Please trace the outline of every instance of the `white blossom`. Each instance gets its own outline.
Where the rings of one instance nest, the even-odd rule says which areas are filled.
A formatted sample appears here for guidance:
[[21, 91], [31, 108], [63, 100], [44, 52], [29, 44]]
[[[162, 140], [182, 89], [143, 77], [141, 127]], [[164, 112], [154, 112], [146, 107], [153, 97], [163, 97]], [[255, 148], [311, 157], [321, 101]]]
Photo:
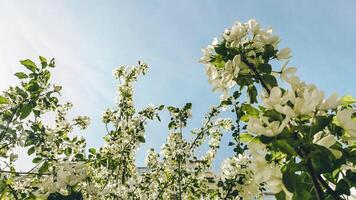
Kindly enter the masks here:
[[338, 98], [338, 94], [337, 93], [333, 93], [329, 98], [323, 101], [321, 105], [320, 105], [318, 109], [321, 110], [326, 110], [333, 109], [340, 105], [342, 102], [341, 103], [341, 98]]
[[276, 56], [278, 57], [276, 58], [280, 60], [285, 59], [289, 59], [291, 57], [290, 53], [291, 55], [291, 50], [289, 48], [285, 48], [277, 52]]
[[338, 123], [346, 132], [351, 138], [351, 139], [355, 139], [356, 137], [356, 121], [351, 117], [354, 112], [354, 111], [346, 109], [342, 110], [339, 110], [336, 115], [336, 119]]
[[327, 135], [323, 137], [322, 138], [323, 132], [321, 131], [317, 133], [313, 136], [313, 143], [317, 144], [321, 146], [323, 146], [330, 150], [337, 159], [339, 159], [342, 155], [343, 154], [339, 151], [335, 149], [329, 148], [334, 144], [335, 144], [337, 140], [336, 140], [335, 136], [334, 136], [330, 134]]

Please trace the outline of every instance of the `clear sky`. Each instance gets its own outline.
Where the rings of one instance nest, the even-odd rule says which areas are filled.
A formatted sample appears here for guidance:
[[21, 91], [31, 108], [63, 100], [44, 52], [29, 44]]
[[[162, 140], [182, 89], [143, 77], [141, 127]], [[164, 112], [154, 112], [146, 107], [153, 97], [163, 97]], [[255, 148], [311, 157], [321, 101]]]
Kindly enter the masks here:
[[[72, 114], [89, 115], [92, 120], [91, 126], [84, 134], [87, 139], [89, 147], [99, 147], [102, 143], [102, 138], [105, 133], [100, 117], [105, 108], [113, 106], [115, 97], [115, 82], [111, 75], [112, 69], [121, 64], [134, 64], [139, 60], [145, 61], [151, 66], [148, 75], [141, 79], [136, 86], [136, 103], [139, 108], [151, 103], [180, 106], [187, 102], [193, 102], [193, 117], [188, 128], [199, 127], [204, 114], [212, 104], [217, 104], [219, 94], [212, 93], [206, 77], [203, 65], [197, 62], [201, 54], [200, 49], [210, 43], [213, 37], [217, 37], [236, 20], [244, 22], [251, 18], [257, 19], [264, 27], [272, 26], [275, 33], [282, 38], [281, 47], [291, 47], [293, 56], [289, 64], [298, 67], [298, 73], [303, 80], [314, 83], [328, 94], [337, 91], [340, 95], [349, 94], [356, 96], [356, 12], [356, 1], [307, 0], [291, 1], [286, 0], [274, 1], [203, 0], [197, 1], [187, 0], [111, 1], [88, 0], [62, 1], [29, 0], [25, 1], [0, 0], [0, 86], [1, 90], [17, 82], [13, 74], [20, 69], [18, 60], [27, 58], [36, 59], [38, 55], [57, 58], [57, 67], [53, 72], [54, 82], [64, 86], [63, 98], [76, 104]], [[138, 162], [142, 166], [146, 151], [150, 146], [159, 150], [167, 135], [166, 120], [162, 124], [152, 123], [148, 127], [146, 143], [139, 149]], [[223, 148], [219, 153], [215, 168], [219, 166], [222, 159], [231, 154], [231, 149]], [[226, 146], [230, 136], [226, 134], [222, 144]]]

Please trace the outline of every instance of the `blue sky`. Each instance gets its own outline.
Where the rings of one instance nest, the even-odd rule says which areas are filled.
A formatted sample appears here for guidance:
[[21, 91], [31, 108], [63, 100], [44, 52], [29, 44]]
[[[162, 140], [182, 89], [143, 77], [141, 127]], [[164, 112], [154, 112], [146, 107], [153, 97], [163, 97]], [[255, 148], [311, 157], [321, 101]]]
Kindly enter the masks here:
[[[54, 82], [64, 86], [63, 98], [76, 104], [72, 114], [89, 115], [92, 120], [91, 126], [84, 134], [90, 147], [99, 147], [102, 143], [102, 138], [105, 133], [100, 117], [105, 108], [113, 106], [115, 97], [115, 83], [111, 75], [112, 69], [121, 64], [134, 64], [139, 60], [145, 61], [151, 66], [148, 75], [140, 79], [136, 86], [136, 102], [139, 109], [150, 103], [180, 106], [187, 102], [193, 102], [193, 116], [189, 128], [200, 127], [203, 115], [211, 105], [218, 103], [218, 94], [211, 93], [203, 65], [197, 62], [201, 54], [200, 49], [210, 43], [213, 37], [217, 37], [236, 20], [244, 22], [251, 18], [257, 19], [264, 27], [273, 26], [274, 33], [282, 37], [281, 47], [291, 47], [293, 56], [289, 65], [298, 67], [298, 73], [303, 80], [314, 83], [328, 94], [336, 91], [341, 95], [347, 94], [356, 95], [356, 72], [355, 68], [356, 54], [356, 26], [355, 1], [281, 1], [227, 1], [193, 1], [189, 0], [173, 1], [162, 0], [140, 1], [96, 1], [92, 0], [62, 1], [10, 1], [0, 0], [0, 81], [0, 89], [5, 89], [8, 85], [16, 83], [16, 78], [12, 76], [20, 67], [17, 60], [28, 58], [35, 59], [39, 55], [56, 58], [58, 67], [53, 71]], [[167, 135], [166, 120], [160, 124], [155, 122], [150, 124], [147, 133], [147, 143], [140, 148], [138, 155], [138, 163], [142, 166], [146, 151], [150, 146], [159, 150]], [[230, 149], [224, 148], [220, 151], [215, 167], [225, 157], [231, 154]], [[225, 135], [222, 145], [227, 144], [229, 136]]]

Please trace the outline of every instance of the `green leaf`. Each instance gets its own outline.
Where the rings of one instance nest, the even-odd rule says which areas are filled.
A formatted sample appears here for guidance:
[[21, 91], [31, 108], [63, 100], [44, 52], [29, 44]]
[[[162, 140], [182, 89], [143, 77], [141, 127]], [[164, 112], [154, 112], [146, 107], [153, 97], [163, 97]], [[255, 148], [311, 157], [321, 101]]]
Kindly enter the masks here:
[[295, 155], [296, 155], [296, 153], [291, 145], [285, 140], [275, 140], [277, 141], [273, 141], [275, 142], [273, 143], [275, 147], [276, 147], [281, 151], [286, 154], [290, 156]]
[[276, 194], [275, 195], [276, 200], [285, 200], [286, 199], [285, 195], [286, 196], [284, 191], [282, 189], [282, 191]]
[[170, 129], [172, 129], [176, 128], [176, 123], [173, 121], [171, 121], [168, 125], [169, 130]]
[[250, 104], [244, 104], [246, 103], [242, 104], [242, 110], [249, 115], [254, 116], [258, 116], [259, 114], [259, 110], [254, 107]]
[[26, 74], [22, 72], [18, 72], [13, 75], [17, 76], [19, 79], [23, 79], [28, 78], [27, 74]]
[[25, 60], [20, 61], [20, 63], [28, 69], [32, 71], [33, 72], [35, 72], [37, 67], [36, 66], [34, 62], [28, 59]]
[[253, 85], [249, 85], [247, 91], [249, 96], [250, 102], [251, 104], [256, 103], [257, 103], [257, 90], [255, 86]]
[[263, 58], [263, 59], [267, 60], [275, 55], [276, 51], [275, 49], [274, 51], [274, 47], [270, 44], [266, 44], [268, 45], [265, 45], [265, 48], [262, 56]]
[[222, 56], [218, 54], [218, 55], [215, 56], [212, 62], [212, 63], [217, 69], [221, 69], [225, 67], [225, 63]]
[[240, 121], [245, 122], [247, 123], [250, 117], [249, 115], [243, 115], [242, 117], [241, 115]]
[[336, 188], [335, 192], [340, 195], [342, 194], [349, 195], [350, 195], [350, 187], [346, 181], [342, 179], [343, 180], [341, 180], [336, 184]]
[[26, 83], [25, 89], [30, 92], [35, 92], [39, 90], [40, 88], [39, 84], [35, 81], [30, 81], [27, 85]]
[[254, 82], [254, 80], [253, 80], [251, 75], [249, 74], [243, 75], [245, 74], [239, 74], [237, 78], [234, 79], [236, 82], [240, 87], [240, 89], [244, 87], [244, 86], [248, 86], [253, 84]]
[[24, 104], [19, 111], [20, 115], [20, 118], [21, 120], [24, 119], [29, 116], [33, 108], [33, 107], [32, 103], [26, 103], [28, 104]]
[[72, 152], [72, 148], [68, 147], [67, 147], [64, 152], [64, 153], [66, 156], [70, 156]]
[[38, 171], [39, 173], [43, 173], [47, 171], [49, 166], [49, 165], [48, 161], [47, 161], [43, 163], [41, 167], [40, 167]]
[[308, 188], [305, 184], [301, 184], [301, 183], [297, 185], [296, 190], [293, 194], [293, 198], [291, 199], [296, 200], [312, 200], [316, 199], [311, 195], [314, 194], [314, 192], [310, 192], [310, 188]]
[[273, 138], [271, 137], [269, 137], [262, 135], [259, 137], [259, 140], [264, 144], [268, 144], [272, 142]]
[[294, 172], [287, 169], [283, 174], [282, 179], [283, 183], [289, 192], [293, 193], [296, 189], [297, 181], [298, 183], [298, 178], [296, 174]]
[[356, 172], [352, 172], [351, 170], [347, 170], [346, 173], [345, 179], [352, 185], [356, 185]]
[[312, 135], [313, 135], [318, 132], [321, 131], [332, 122], [333, 118], [333, 116], [329, 115], [331, 116], [316, 116], [312, 124], [311, 128], [310, 132], [311, 130]]
[[270, 64], [266, 63], [262, 63], [258, 65], [257, 68], [260, 73], [263, 73], [270, 74], [272, 70], [272, 66]]
[[343, 96], [341, 100], [343, 106], [349, 105], [355, 103], [356, 103], [356, 100], [353, 96], [349, 95], [345, 95], [347, 96]]
[[15, 89], [18, 94], [25, 99], [26, 98], [28, 97], [28, 93], [22, 89], [17, 86], [16, 85]]
[[255, 138], [251, 135], [247, 133], [241, 133], [239, 137], [241, 142], [247, 142], [245, 143], [249, 142], [253, 142], [251, 141], [255, 142], [257, 141], [256, 138]]
[[262, 77], [264, 81], [271, 90], [272, 88], [278, 86], [278, 83], [276, 79], [273, 75], [267, 74], [265, 75], [262, 76]]
[[39, 163], [42, 159], [42, 157], [37, 157], [33, 159], [32, 162], [35, 163]]
[[236, 99], [240, 97], [241, 96], [241, 92], [240, 91], [236, 91], [233, 93], [233, 97]]
[[165, 106], [166, 105], [160, 105], [158, 108], [158, 110], [163, 110]]
[[6, 189], [7, 185], [5, 180], [0, 180], [0, 194], [2, 194], [2, 192]]
[[28, 155], [32, 155], [35, 151], [35, 147], [32, 147], [28, 149], [27, 153]]
[[39, 58], [41, 62], [42, 68], [43, 68], [47, 67], [48, 63], [46, 58], [41, 56], [39, 56]]
[[141, 143], [145, 143], [145, 138], [142, 136], [138, 136], [137, 138]]
[[168, 106], [167, 109], [169, 112], [173, 113], [178, 112], [178, 109], [172, 106]]
[[46, 199], [51, 200], [83, 200], [83, 194], [82, 196], [81, 192], [74, 192], [74, 191], [70, 194], [66, 195], [62, 195], [62, 194], [57, 192], [49, 194], [48, 198]]
[[84, 155], [80, 153], [79, 153], [75, 155], [75, 159], [76, 158], [80, 160], [83, 160], [84, 159]]
[[8, 99], [2, 96], [0, 96], [0, 104], [8, 104], [9, 103]]
[[333, 170], [333, 160], [335, 160], [335, 158], [333, 154], [326, 148], [324, 146], [320, 146], [315, 144], [311, 146], [312, 152], [308, 155], [311, 157], [311, 161], [314, 169], [316, 172], [321, 174], [324, 173], [331, 173]]
[[222, 103], [219, 104], [227, 106], [229, 105], [232, 105], [232, 102], [230, 98], [227, 99], [220, 102]]
[[220, 44], [217, 45], [217, 47], [216, 45], [214, 49], [215, 51], [218, 55], [219, 56], [227, 56], [227, 52], [228, 54], [225, 41]]
[[185, 110], [188, 110], [192, 108], [192, 103], [186, 103], [184, 107]]
[[96, 154], [96, 149], [94, 148], [90, 148], [89, 151], [91, 154]]
[[269, 118], [269, 121], [281, 121], [279, 122], [283, 121], [283, 116], [278, 112], [274, 110], [268, 110], [264, 113], [264, 117], [265, 116]]

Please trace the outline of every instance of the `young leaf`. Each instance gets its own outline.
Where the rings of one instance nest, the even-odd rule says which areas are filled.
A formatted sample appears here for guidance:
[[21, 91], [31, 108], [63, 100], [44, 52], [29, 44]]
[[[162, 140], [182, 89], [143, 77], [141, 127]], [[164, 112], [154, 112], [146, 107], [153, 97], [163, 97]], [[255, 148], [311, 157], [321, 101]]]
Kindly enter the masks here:
[[4, 98], [6, 97], [0, 96], [0, 104], [8, 104], [9, 103], [8, 99]]
[[28, 155], [32, 155], [35, 151], [35, 148], [34, 147], [30, 147], [32, 148], [28, 149], [27, 153]]
[[165, 105], [161, 105], [158, 107], [158, 111], [159, 109], [160, 111], [164, 109]]
[[241, 96], [241, 92], [240, 91], [236, 91], [233, 93], [233, 97], [236, 99], [240, 97]]
[[185, 110], [188, 110], [192, 108], [192, 103], [186, 103], [184, 107]]
[[38, 171], [39, 173], [43, 173], [47, 171], [49, 166], [49, 165], [48, 161], [47, 161], [43, 163], [41, 167], [40, 167]]
[[72, 151], [72, 148], [68, 147], [67, 147], [64, 152], [66, 156], [67, 156], [71, 155]]
[[28, 59], [25, 60], [20, 61], [20, 63], [28, 69], [32, 71], [33, 72], [35, 72], [37, 67], [36, 66], [34, 62]]
[[94, 148], [90, 148], [89, 151], [91, 154], [96, 154], [96, 149]]
[[145, 138], [142, 136], [138, 136], [137, 138], [141, 143], [145, 143]]
[[345, 95], [347, 96], [343, 96], [341, 100], [342, 104], [343, 105], [345, 106], [351, 104], [356, 103], [356, 98], [354, 98], [354, 97], [350, 95]]
[[19, 110], [20, 116], [20, 118], [21, 120], [26, 118], [27, 117], [28, 117], [32, 110], [33, 106], [31, 103], [26, 103], [28, 104], [23, 105], [21, 109]]
[[24, 73], [22, 72], [18, 72], [14, 74], [16, 75], [14, 76], [16, 76], [20, 79], [24, 79], [29, 77]]
[[34, 163], [38, 163], [43, 159], [41, 157], [37, 157], [33, 159], [32, 162]]
[[39, 58], [41, 62], [42, 68], [45, 68], [48, 64], [47, 59], [45, 57], [39, 56]]
[[242, 110], [245, 112], [249, 115], [254, 116], [258, 116], [259, 112], [260, 111], [256, 109], [256, 108], [249, 104], [244, 104], [246, 103], [242, 104]]

